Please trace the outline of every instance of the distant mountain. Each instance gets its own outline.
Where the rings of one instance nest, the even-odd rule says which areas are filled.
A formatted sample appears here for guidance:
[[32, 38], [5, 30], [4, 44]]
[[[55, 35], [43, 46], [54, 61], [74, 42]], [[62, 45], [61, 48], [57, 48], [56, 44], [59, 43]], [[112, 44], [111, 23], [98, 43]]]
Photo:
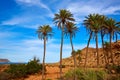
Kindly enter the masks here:
[[0, 59], [0, 63], [3, 62], [11, 62], [7, 59]]

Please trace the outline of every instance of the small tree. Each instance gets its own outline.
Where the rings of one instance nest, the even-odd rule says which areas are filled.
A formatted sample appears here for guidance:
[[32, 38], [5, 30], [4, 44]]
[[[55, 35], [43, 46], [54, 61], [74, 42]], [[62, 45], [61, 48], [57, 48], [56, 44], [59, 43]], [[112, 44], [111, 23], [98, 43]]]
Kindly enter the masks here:
[[77, 58], [79, 62], [78, 63], [80, 68], [80, 61], [82, 60], [81, 55], [81, 50], [77, 50], [76, 54], [78, 54], [78, 57]]
[[35, 57], [34, 58], [34, 59], [29, 61], [27, 65], [26, 64], [27, 74], [32, 74], [36, 73], [41, 72], [42, 68], [42, 64], [39, 63], [40, 60]]

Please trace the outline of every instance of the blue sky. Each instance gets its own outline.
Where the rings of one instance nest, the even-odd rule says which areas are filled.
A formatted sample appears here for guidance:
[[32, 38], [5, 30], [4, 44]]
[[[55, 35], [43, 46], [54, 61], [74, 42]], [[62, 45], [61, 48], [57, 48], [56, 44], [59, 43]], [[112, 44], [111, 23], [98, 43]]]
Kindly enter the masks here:
[[[65, 9], [70, 10], [76, 20], [76, 24], [79, 28], [80, 30], [81, 31], [76, 34], [76, 38], [73, 39], [75, 50], [84, 48], [86, 46], [88, 38], [88, 36], [85, 29], [82, 24], [85, 17], [86, 16], [91, 13], [96, 13], [103, 14], [109, 17], [111, 17], [117, 21], [120, 21], [120, 1], [118, 0], [0, 0], [0, 58], [6, 58], [13, 62], [26, 62], [33, 58], [35, 56], [39, 58], [42, 62], [43, 52], [43, 41], [38, 39], [38, 37], [36, 33], [37, 28], [41, 25], [48, 24], [52, 27], [55, 34], [54, 34], [53, 38], [48, 40], [47, 44], [46, 61], [47, 62], [58, 62], [59, 60], [60, 39], [61, 35], [59, 30], [57, 28], [53, 23], [53, 18], [55, 13], [58, 13], [59, 9]], [[65, 38], [64, 41], [63, 54], [63, 58], [67, 57], [71, 55], [71, 48], [69, 40], [69, 38]], [[95, 47], [95, 42], [92, 40], [90, 45], [91, 47]], [[99, 47], [101, 46], [100, 35], [99, 37]], [[108, 39], [106, 38], [105, 38], [106, 40]], [[120, 40], [120, 35], [119, 38]]]

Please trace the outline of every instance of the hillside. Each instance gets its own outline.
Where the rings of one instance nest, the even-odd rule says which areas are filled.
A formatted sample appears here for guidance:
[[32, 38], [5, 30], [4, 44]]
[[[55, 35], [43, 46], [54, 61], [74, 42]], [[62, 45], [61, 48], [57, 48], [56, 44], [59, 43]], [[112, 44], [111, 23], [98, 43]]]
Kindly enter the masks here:
[[[94, 67], [98, 64], [96, 62], [97, 60], [96, 49], [95, 48], [91, 48], [91, 46], [88, 50], [88, 54], [87, 65], [89, 67]], [[112, 51], [115, 64], [120, 64], [120, 41], [112, 43]], [[77, 61], [77, 65], [83, 66], [85, 61], [85, 57], [86, 49], [85, 47], [84, 49], [82, 49], [80, 54], [81, 58], [80, 65], [78, 59]], [[100, 66], [105, 66], [105, 60], [102, 48], [99, 48], [100, 63]], [[63, 64], [66, 65], [73, 65], [73, 57], [72, 56], [64, 59], [63, 60]], [[108, 55], [107, 61], [108, 59], [109, 61], [110, 62], [111, 62], [110, 55], [109, 51], [107, 54], [107, 52], [104, 54]], [[76, 60], [79, 55], [78, 53], [76, 56]]]

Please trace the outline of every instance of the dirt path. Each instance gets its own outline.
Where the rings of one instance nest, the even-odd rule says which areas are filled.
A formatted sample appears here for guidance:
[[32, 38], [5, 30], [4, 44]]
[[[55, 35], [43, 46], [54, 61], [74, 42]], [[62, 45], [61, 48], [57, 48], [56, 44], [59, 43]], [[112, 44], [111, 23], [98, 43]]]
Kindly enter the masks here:
[[[45, 77], [46, 75], [46, 80], [48, 79], [55, 80], [58, 78], [59, 78], [59, 68], [57, 67], [46, 67], [47, 71]], [[41, 80], [41, 74], [34, 74], [36, 75], [32, 75], [25, 79], [26, 80]], [[71, 68], [69, 67], [65, 67], [67, 68], [63, 68], [63, 73], [69, 70]]]

